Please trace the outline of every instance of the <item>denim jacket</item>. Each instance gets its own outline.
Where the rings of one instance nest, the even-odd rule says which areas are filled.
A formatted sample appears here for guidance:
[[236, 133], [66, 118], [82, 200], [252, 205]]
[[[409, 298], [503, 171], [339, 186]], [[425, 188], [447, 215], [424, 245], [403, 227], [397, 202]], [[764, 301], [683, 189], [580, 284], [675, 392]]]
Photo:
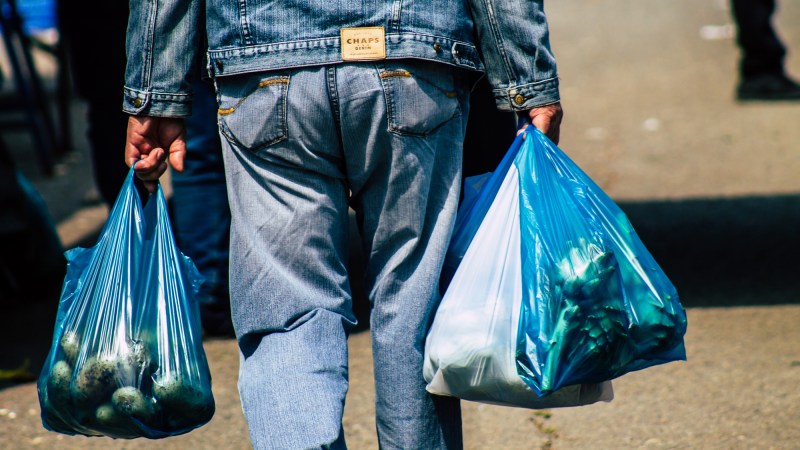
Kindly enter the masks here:
[[555, 61], [549, 46], [549, 34], [542, 0], [277, 0], [130, 0], [130, 14], [126, 46], [128, 59], [123, 110], [129, 114], [179, 117], [191, 114], [191, 92], [187, 78], [195, 63], [202, 59], [198, 50], [206, 48], [205, 60], [210, 77], [218, 77], [293, 67], [338, 63], [343, 61], [342, 28], [377, 27], [384, 43], [386, 59], [413, 58], [434, 61], [476, 71], [485, 71], [499, 110], [525, 110], [559, 101], [558, 83]]

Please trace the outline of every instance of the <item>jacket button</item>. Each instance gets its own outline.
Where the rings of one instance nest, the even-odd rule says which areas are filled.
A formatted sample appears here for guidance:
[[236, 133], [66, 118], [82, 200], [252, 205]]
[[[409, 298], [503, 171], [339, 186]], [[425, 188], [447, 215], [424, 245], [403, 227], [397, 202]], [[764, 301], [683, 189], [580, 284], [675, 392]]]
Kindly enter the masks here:
[[138, 98], [133, 98], [132, 101], [133, 106], [137, 108], [141, 107], [143, 102], [142, 99]]
[[514, 102], [516, 105], [520, 105], [524, 104], [525, 101], [525, 97], [521, 94], [517, 94], [514, 98]]
[[433, 48], [437, 53], [441, 52], [442, 48], [440, 44], [439, 43], [435, 43], [433, 44]]
[[220, 60], [216, 60], [215, 64], [217, 68], [220, 72], [223, 71], [223, 62]]

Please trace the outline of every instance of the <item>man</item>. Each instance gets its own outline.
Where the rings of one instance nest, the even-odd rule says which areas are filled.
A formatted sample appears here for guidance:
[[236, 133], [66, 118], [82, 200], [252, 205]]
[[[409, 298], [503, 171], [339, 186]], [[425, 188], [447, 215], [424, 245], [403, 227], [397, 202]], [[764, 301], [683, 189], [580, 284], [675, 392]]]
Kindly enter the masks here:
[[125, 158], [141, 179], [153, 184], [170, 164], [179, 172], [183, 167], [185, 132], [180, 118], [189, 115], [191, 96], [186, 79], [203, 32], [207, 33], [209, 74], [215, 79], [231, 216], [230, 287], [233, 320], [240, 351], [239, 388], [253, 448], [345, 448], [341, 421], [347, 387], [347, 332], [354, 324], [347, 273], [348, 205], [356, 211], [365, 255], [365, 285], [373, 306], [370, 321], [374, 359], [377, 433], [382, 449], [462, 448], [459, 400], [427, 395], [422, 374], [424, 339], [438, 301], [438, 279], [455, 216], [460, 185], [461, 157], [471, 87], [484, 69], [498, 107], [525, 115], [556, 142], [561, 118], [557, 78], [542, 1], [370, 1], [286, 0], [275, 2], [206, 0], [203, 12], [196, 0], [164, 0], [156, 3], [132, 0], [124, 110], [130, 114]]

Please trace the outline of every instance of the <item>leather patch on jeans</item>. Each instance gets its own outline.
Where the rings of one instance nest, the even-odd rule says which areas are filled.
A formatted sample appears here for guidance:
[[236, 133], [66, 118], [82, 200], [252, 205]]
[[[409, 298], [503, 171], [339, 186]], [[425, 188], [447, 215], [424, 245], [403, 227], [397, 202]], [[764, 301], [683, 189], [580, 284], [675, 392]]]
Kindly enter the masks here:
[[384, 27], [361, 27], [357, 28], [341, 28], [340, 33], [342, 61], [354, 61], [377, 60], [385, 59], [386, 55], [385, 32]]

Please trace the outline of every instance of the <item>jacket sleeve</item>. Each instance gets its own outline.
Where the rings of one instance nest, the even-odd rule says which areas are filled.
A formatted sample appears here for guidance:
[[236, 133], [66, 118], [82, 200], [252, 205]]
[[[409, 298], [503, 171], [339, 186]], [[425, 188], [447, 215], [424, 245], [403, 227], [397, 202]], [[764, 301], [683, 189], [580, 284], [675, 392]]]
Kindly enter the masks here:
[[125, 80], [123, 110], [129, 114], [170, 117], [184, 117], [191, 114], [191, 92], [189, 75], [200, 59], [205, 0], [130, 0], [128, 27], [126, 45], [127, 62]]
[[476, 29], [479, 49], [498, 109], [510, 111], [526, 110], [560, 101], [555, 58], [550, 48], [548, 27], [544, 9], [544, 0], [468, 0]]

